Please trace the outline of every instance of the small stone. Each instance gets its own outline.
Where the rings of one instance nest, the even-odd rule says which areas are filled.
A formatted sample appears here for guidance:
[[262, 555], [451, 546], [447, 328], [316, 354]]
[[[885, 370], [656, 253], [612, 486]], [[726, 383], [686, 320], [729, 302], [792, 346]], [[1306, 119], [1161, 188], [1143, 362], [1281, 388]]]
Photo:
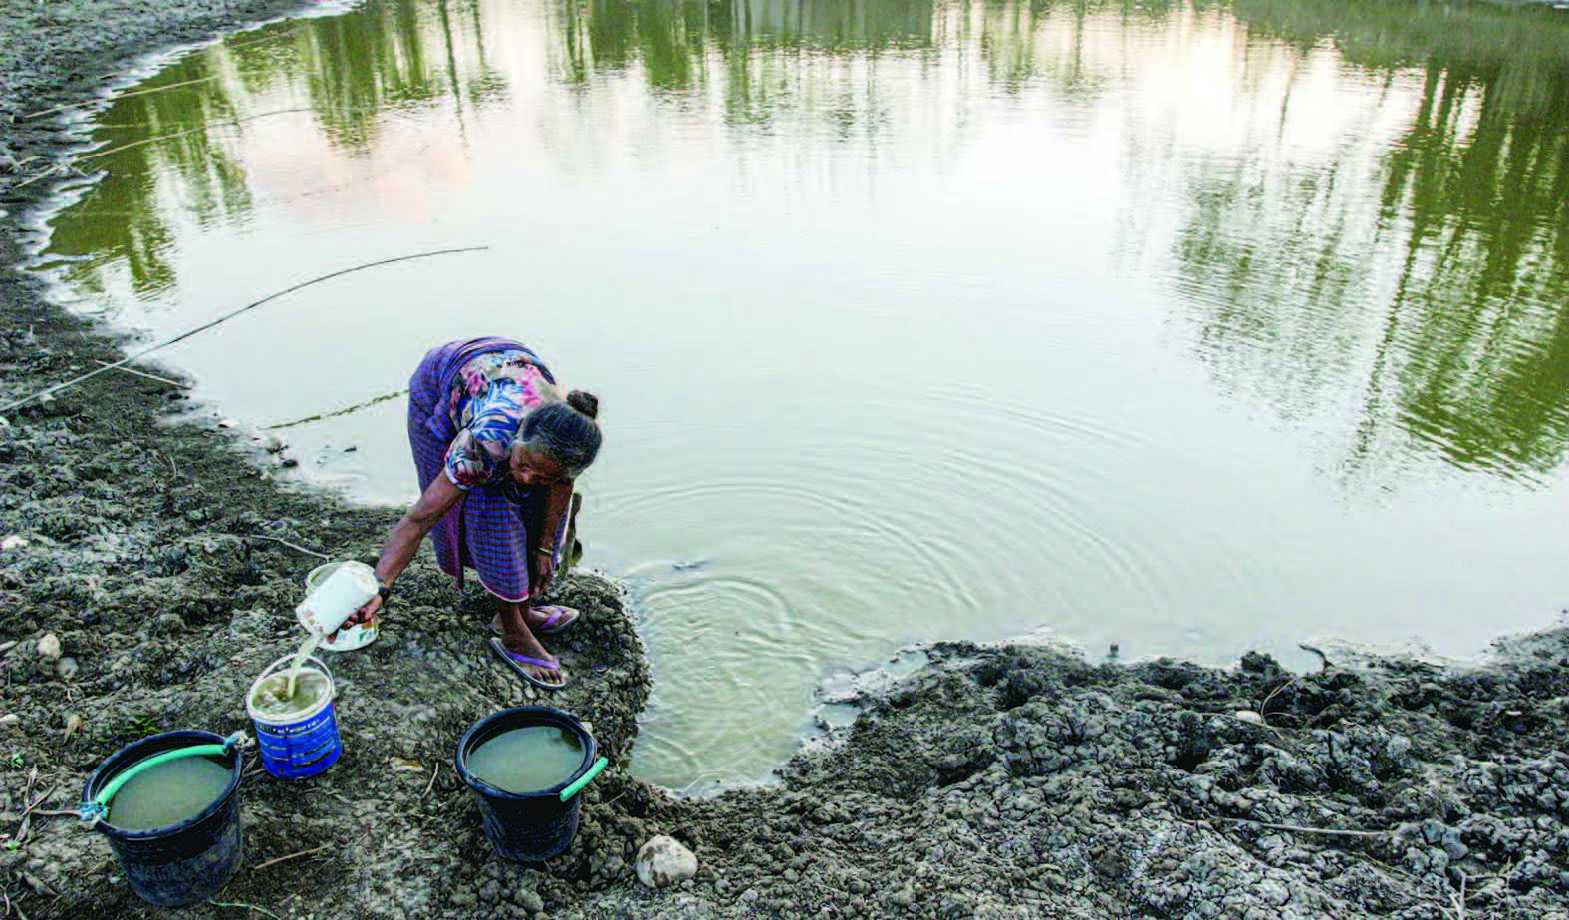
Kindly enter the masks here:
[[15, 713], [10, 713], [0, 716], [0, 726], [9, 726], [16, 725], [20, 721], [19, 716]]
[[663, 888], [690, 878], [696, 874], [698, 863], [695, 854], [673, 838], [666, 835], [656, 835], [640, 848], [635, 860], [636, 873], [641, 883], [650, 888]]
[[1233, 713], [1235, 718], [1241, 721], [1257, 725], [1263, 725], [1264, 721], [1262, 716], [1259, 712], [1251, 710], [1238, 710]]
[[62, 647], [59, 639], [54, 633], [47, 633], [38, 641], [37, 648], [38, 653], [41, 658], [53, 661], [60, 659], [62, 652]]
[[79, 667], [77, 660], [71, 657], [64, 657], [57, 662], [56, 669], [57, 673], [62, 680], [71, 680], [77, 674]]
[[18, 535], [13, 534], [0, 539], [0, 551], [9, 551], [26, 547], [30, 544], [28, 540]]
[[535, 891], [528, 889], [523, 889], [518, 893], [517, 901], [519, 905], [532, 914], [540, 912], [544, 909], [544, 905], [542, 897]]
[[69, 741], [71, 737], [81, 729], [84, 723], [83, 717], [76, 713], [71, 713], [67, 716], [63, 741]]

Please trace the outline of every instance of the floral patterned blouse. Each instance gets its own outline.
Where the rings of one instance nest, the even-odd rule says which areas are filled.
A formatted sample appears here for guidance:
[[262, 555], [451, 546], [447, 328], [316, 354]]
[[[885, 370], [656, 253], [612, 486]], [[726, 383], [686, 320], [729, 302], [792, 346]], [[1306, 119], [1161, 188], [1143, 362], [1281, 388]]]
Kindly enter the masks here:
[[527, 353], [516, 349], [480, 355], [461, 368], [448, 399], [448, 413], [458, 431], [446, 453], [445, 474], [458, 489], [466, 491], [475, 486], [508, 481], [511, 443], [528, 413], [543, 402], [555, 398], [554, 388], [544, 377]]

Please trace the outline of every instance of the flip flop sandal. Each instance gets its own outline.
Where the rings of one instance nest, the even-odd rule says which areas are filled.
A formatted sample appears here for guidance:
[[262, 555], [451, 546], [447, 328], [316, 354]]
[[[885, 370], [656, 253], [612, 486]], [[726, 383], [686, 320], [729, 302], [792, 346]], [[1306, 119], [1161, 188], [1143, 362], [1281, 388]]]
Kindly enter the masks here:
[[559, 633], [572, 626], [580, 617], [580, 612], [576, 609], [560, 605], [544, 605], [533, 608], [537, 610], [555, 610], [540, 626], [530, 628], [537, 635], [549, 635]]
[[537, 678], [527, 670], [526, 665], [554, 669], [560, 669], [559, 660], [554, 658], [540, 659], [512, 652], [504, 647], [500, 639], [492, 638], [487, 643], [491, 651], [521, 679], [538, 688], [550, 692], [562, 689], [567, 685], [567, 681], [557, 684], [547, 683]]
[[[579, 619], [581, 614], [578, 610], [562, 605], [542, 605], [533, 609], [540, 610], [556, 610], [540, 627], [530, 627], [531, 631], [538, 636], [554, 634], [561, 632], [572, 626]], [[500, 635], [503, 631], [498, 613], [493, 618], [488, 627], [491, 632]]]

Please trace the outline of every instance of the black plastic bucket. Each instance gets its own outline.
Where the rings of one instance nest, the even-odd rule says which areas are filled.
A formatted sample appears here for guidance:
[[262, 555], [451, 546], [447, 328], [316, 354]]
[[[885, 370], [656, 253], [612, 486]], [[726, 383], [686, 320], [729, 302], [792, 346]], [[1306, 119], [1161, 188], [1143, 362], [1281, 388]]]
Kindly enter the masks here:
[[[475, 792], [486, 836], [498, 856], [519, 862], [541, 862], [561, 854], [570, 847], [579, 825], [581, 794], [573, 795], [565, 802], [560, 801], [560, 793], [590, 769], [597, 755], [596, 743], [577, 718], [563, 711], [548, 707], [519, 707], [498, 712], [473, 725], [459, 741], [455, 757], [456, 770]], [[583, 758], [577, 770], [563, 781], [549, 788], [527, 793], [515, 793], [491, 786], [470, 773], [467, 768], [468, 755], [486, 741], [504, 732], [530, 726], [558, 726], [574, 734], [583, 750]]]
[[[240, 865], [243, 851], [238, 789], [244, 766], [243, 754], [235, 749], [229, 753], [231, 779], [223, 794], [195, 817], [167, 826], [132, 831], [119, 829], [102, 819], [94, 827], [108, 839], [134, 894], [159, 907], [177, 907], [207, 900], [227, 883]], [[83, 802], [90, 802], [120, 772], [152, 755], [196, 745], [225, 743], [224, 737], [208, 732], [184, 730], [151, 736], [124, 747], [100, 765], [83, 786]]]

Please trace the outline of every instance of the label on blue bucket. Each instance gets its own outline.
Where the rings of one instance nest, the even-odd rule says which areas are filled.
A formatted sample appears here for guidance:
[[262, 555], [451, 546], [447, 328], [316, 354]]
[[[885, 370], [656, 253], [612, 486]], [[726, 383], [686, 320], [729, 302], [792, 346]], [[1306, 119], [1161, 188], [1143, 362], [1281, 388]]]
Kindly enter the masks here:
[[322, 711], [304, 720], [290, 723], [269, 723], [253, 719], [258, 750], [264, 769], [278, 778], [302, 778], [316, 775], [331, 767], [342, 755], [342, 745], [335, 718], [335, 703], [329, 703]]

